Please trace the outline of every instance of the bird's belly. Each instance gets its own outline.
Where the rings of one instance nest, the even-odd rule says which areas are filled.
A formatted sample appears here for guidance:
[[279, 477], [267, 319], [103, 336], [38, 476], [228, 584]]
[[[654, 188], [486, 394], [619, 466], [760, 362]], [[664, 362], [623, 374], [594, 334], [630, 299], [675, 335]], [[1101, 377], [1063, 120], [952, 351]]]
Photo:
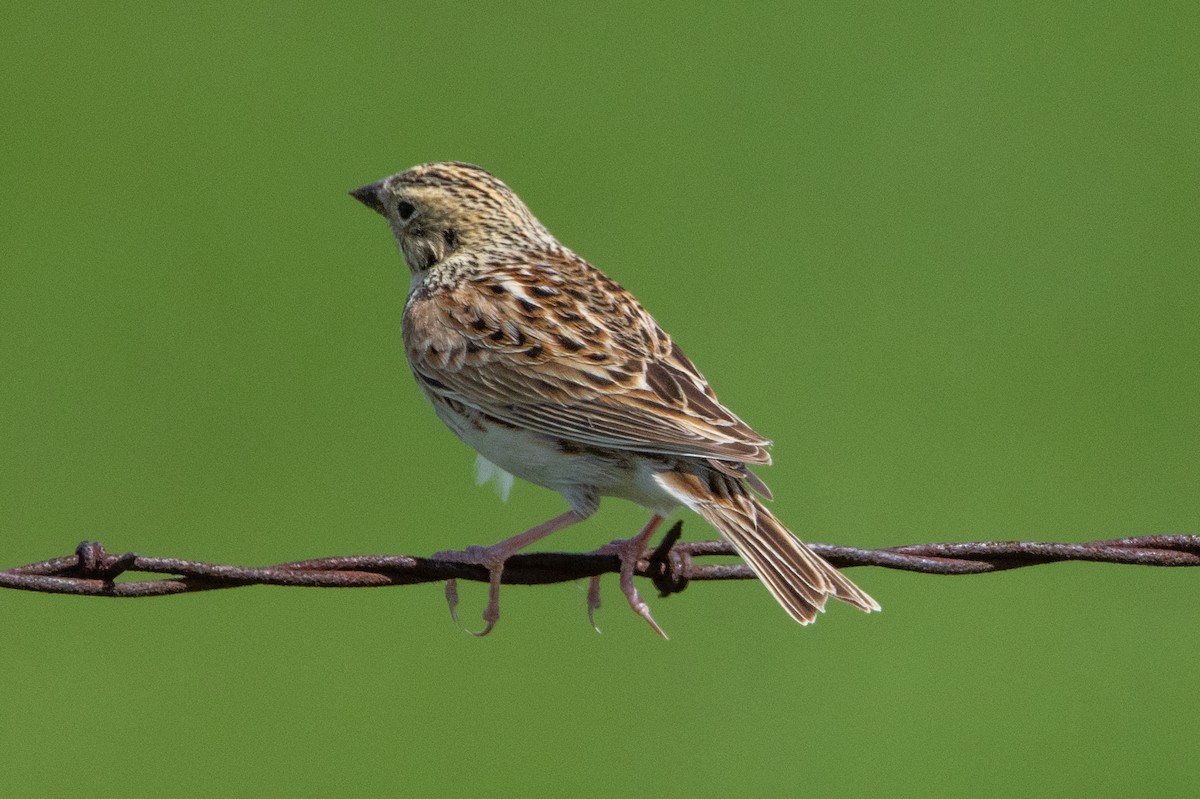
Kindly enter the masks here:
[[654, 480], [654, 474], [665, 466], [654, 457], [632, 452], [591, 447], [500, 422], [473, 410], [450, 404], [439, 398], [431, 397], [438, 415], [456, 435], [492, 464], [517, 477], [561, 493], [572, 502], [582, 493], [623, 498], [665, 515], [678, 506], [678, 502]]

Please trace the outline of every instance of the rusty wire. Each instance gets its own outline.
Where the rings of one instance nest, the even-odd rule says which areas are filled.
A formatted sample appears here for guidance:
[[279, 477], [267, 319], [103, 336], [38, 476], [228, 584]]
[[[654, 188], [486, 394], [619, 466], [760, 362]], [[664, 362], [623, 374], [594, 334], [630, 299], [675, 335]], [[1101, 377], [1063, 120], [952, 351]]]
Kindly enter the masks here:
[[[0, 571], [0, 587], [36, 592], [115, 597], [147, 597], [255, 585], [350, 588], [401, 585], [459, 579], [487, 582], [489, 576], [482, 566], [404, 555], [330, 557], [261, 567], [247, 567], [107, 552], [100, 543], [84, 541], [71, 555]], [[873, 566], [931, 574], [977, 574], [1063, 561], [1080, 561], [1157, 566], [1200, 566], [1200, 535], [1159, 535], [1075, 543], [1008, 541], [926, 544], [870, 549], [814, 543], [808, 546], [838, 567]], [[651, 579], [662, 596], [682, 591], [691, 581], [753, 579], [755, 575], [745, 565], [728, 563], [698, 564], [696, 557], [735, 555], [730, 545], [721, 541], [679, 543], [683, 523], [677, 521], [658, 546], [639, 562], [636, 575]], [[565, 582], [620, 570], [617, 556], [583, 553], [538, 553], [515, 555], [505, 564], [503, 583], [532, 585]], [[127, 572], [166, 575], [144, 580], [116, 579]]]

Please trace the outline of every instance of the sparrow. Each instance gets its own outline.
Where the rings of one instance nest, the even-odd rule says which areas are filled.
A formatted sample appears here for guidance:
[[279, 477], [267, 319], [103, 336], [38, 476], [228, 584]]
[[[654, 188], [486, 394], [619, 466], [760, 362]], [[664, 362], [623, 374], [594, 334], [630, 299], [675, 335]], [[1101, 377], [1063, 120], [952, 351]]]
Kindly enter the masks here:
[[[721, 403], [703, 375], [631, 293], [558, 241], [506, 184], [478, 166], [459, 162], [424, 163], [349, 193], [386, 219], [412, 276], [401, 325], [405, 351], [413, 376], [440, 419], [478, 454], [478, 474], [511, 486], [512, 475], [562, 494], [570, 510], [500, 543], [439, 553], [435, 557], [485, 566], [491, 579], [482, 635], [491, 631], [500, 615], [499, 591], [505, 561], [522, 548], [592, 515], [605, 495], [629, 499], [653, 514], [639, 534], [596, 550], [621, 558], [621, 587], [632, 608], [665, 638], [633, 584], [634, 571], [661, 519], [683, 506], [697, 513], [727, 539], [794, 621], [810, 624], [831, 596], [869, 613], [881, 609], [874, 600], [792, 534], [763, 503], [772, 493], [749, 466], [770, 464], [769, 442]], [[598, 578], [594, 578], [589, 595], [589, 617], [598, 604]], [[458, 594], [452, 580], [446, 588], [453, 615]]]

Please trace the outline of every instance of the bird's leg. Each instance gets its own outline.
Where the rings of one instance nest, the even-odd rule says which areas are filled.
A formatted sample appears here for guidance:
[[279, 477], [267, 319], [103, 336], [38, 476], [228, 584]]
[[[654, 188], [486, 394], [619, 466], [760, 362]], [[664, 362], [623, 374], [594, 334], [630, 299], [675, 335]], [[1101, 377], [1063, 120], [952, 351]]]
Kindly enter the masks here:
[[[662, 516], [655, 514], [639, 534], [632, 538], [615, 540], [597, 550], [592, 554], [617, 555], [621, 561], [620, 586], [632, 609], [649, 623], [654, 630], [665, 639], [669, 638], [652, 617], [648, 606], [640, 597], [632, 580], [639, 560], [645, 551], [648, 541], [663, 520]], [[597, 630], [594, 620], [594, 611], [600, 606], [599, 583], [600, 575], [590, 577], [588, 596], [588, 619]]]
[[[437, 552], [433, 555], [433, 559], [481, 565], [489, 571], [489, 601], [483, 615], [486, 625], [484, 629], [473, 634], [480, 636], [487, 635], [493, 628], [500, 615], [499, 592], [505, 561], [518, 551], [555, 532], [582, 520], [584, 516], [574, 511], [570, 511], [519, 534], [490, 546], [472, 545], [463, 550]], [[452, 579], [446, 583], [446, 595], [452, 617], [457, 622], [456, 606], [458, 601], [456, 580]]]

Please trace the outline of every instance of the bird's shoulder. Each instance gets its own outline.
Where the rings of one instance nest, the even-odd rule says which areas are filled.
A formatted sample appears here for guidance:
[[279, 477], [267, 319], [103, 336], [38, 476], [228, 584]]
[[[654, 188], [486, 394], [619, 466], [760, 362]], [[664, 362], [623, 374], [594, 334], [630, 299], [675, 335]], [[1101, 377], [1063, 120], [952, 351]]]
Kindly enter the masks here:
[[767, 442], [719, 402], [704, 376], [628, 290], [568, 250], [539, 251], [519, 260], [497, 260], [479, 268], [459, 271], [454, 280], [428, 280], [413, 292], [403, 317], [406, 349], [413, 370], [426, 389], [441, 393], [517, 423], [610, 446], [768, 463]]
[[588, 362], [599, 368], [617, 368], [629, 357], [652, 357], [670, 352], [670, 339], [630, 292], [579, 257], [563, 248], [525, 253], [523, 258], [478, 257], [468, 266], [457, 265], [450, 274], [433, 272], [416, 285], [405, 308], [405, 330], [450, 343], [473, 342], [472, 352], [496, 356], [522, 356], [530, 363], [545, 363], [557, 360]]

